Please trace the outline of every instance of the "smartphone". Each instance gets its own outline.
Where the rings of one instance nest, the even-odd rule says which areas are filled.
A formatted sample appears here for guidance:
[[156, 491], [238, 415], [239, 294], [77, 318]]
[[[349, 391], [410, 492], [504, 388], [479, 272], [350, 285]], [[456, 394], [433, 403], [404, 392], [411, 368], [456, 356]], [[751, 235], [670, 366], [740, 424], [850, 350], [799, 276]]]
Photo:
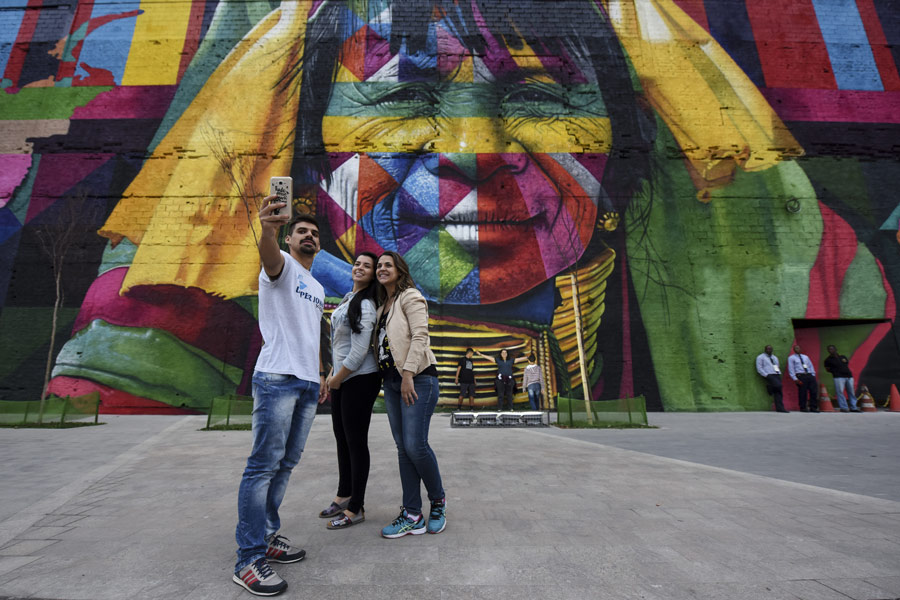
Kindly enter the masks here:
[[289, 218], [292, 218], [292, 202], [293, 198], [292, 187], [292, 177], [271, 177], [270, 184], [269, 195], [275, 195], [278, 197], [271, 202], [285, 202], [287, 206], [275, 210], [272, 214], [278, 215], [287, 214]]

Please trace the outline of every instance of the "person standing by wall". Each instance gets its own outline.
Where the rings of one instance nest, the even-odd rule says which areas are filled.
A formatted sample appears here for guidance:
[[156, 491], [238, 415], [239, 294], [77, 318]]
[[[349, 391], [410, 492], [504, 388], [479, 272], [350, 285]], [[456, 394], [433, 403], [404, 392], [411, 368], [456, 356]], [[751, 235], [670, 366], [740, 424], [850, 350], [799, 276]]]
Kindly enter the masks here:
[[[376, 268], [377, 281], [384, 287], [386, 301], [377, 311], [375, 342], [379, 366], [384, 376], [385, 407], [397, 449], [402, 489], [402, 505], [400, 514], [393, 522], [382, 529], [382, 537], [394, 539], [408, 534], [439, 533], [446, 528], [446, 498], [436, 457], [428, 441], [429, 424], [439, 397], [439, 386], [436, 359], [430, 348], [427, 301], [414, 285], [408, 265], [400, 255], [388, 250], [379, 257]], [[421, 487], [423, 482], [432, 506], [427, 524], [422, 510]]]
[[798, 387], [799, 407], [801, 412], [809, 412], [818, 413], [817, 387], [816, 374], [812, 362], [807, 355], [802, 354], [800, 345], [795, 345], [793, 349], [795, 354], [790, 355], [788, 361], [789, 375], [794, 382]]
[[331, 505], [320, 513], [321, 518], [337, 517], [328, 522], [327, 529], [345, 528], [365, 520], [363, 506], [370, 465], [370, 456], [367, 441], [373, 406], [381, 385], [381, 376], [371, 346], [377, 304], [375, 274], [376, 254], [362, 251], [356, 258], [351, 273], [353, 284], [352, 290], [346, 294], [331, 316], [332, 334], [332, 372], [325, 382], [332, 399], [332, 423], [337, 447], [339, 478], [337, 494]]
[[523, 388], [527, 391], [530, 405], [533, 410], [541, 410], [541, 397], [544, 386], [544, 381], [542, 369], [536, 362], [536, 357], [533, 352], [528, 355], [528, 360], [529, 364], [525, 367], [523, 375]]
[[457, 409], [461, 411], [464, 397], [468, 396], [470, 410], [474, 410], [474, 401], [476, 380], [474, 374], [474, 368], [473, 358], [474, 350], [471, 348], [467, 348], [464, 357], [459, 360], [455, 376], [455, 384], [459, 386], [459, 399]]
[[285, 203], [269, 203], [277, 196], [268, 196], [258, 214], [262, 230], [258, 244], [262, 267], [259, 277], [259, 324], [264, 344], [256, 363], [253, 379], [252, 449], [238, 491], [237, 558], [232, 581], [256, 595], [275, 595], [285, 591], [287, 584], [268, 563], [294, 563], [306, 557], [306, 551], [292, 546], [289, 539], [279, 534], [280, 522], [278, 512], [293, 468], [299, 461], [319, 403], [325, 400], [324, 374], [321, 370], [320, 342], [321, 322], [324, 309], [324, 289], [309, 271], [320, 246], [318, 224], [312, 216], [300, 214], [289, 223], [285, 240], [290, 253], [280, 250], [276, 240], [279, 229], [289, 218], [286, 213], [275, 214]]
[[756, 369], [760, 376], [766, 380], [767, 388], [768, 393], [773, 396], [774, 405], [777, 412], [788, 413], [783, 404], [782, 395], [782, 384], [781, 379], [782, 375], [779, 364], [778, 358], [773, 353], [773, 349], [771, 345], [767, 345], [763, 353], [757, 356], [756, 361]]
[[[829, 345], [827, 348], [829, 355], [824, 362], [825, 368], [833, 377], [837, 399], [841, 412], [861, 412], [857, 407], [857, 399], [855, 395], [855, 387], [853, 375], [849, 367], [849, 361], [847, 357], [838, 353], [834, 345]], [[850, 401], [848, 410], [848, 395]]]
[[508, 410], [514, 410], [513, 397], [514, 382], [513, 375], [514, 364], [526, 360], [525, 357], [510, 358], [508, 349], [503, 348], [496, 358], [476, 351], [476, 354], [480, 357], [496, 364], [498, 369], [497, 375], [495, 383], [498, 399], [498, 411], [504, 410], [504, 406], [508, 405]]

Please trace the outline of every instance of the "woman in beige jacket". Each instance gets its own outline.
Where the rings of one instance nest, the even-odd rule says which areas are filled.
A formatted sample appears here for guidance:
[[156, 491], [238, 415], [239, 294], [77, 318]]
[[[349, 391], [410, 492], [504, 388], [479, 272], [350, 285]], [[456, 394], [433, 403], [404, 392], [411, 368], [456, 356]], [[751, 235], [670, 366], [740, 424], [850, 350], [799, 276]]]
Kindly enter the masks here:
[[[386, 301], [376, 312], [375, 344], [376, 355], [384, 380], [383, 385], [386, 409], [394, 439], [397, 446], [403, 498], [400, 515], [381, 531], [385, 538], [397, 538], [408, 534], [439, 533], [446, 527], [446, 500], [436, 457], [428, 442], [429, 424], [438, 399], [439, 391], [435, 357], [430, 348], [427, 301], [416, 288], [405, 260], [397, 253], [388, 250], [379, 257], [376, 268], [376, 279], [384, 288]], [[424, 483], [431, 505], [428, 521], [422, 512], [421, 483]]]

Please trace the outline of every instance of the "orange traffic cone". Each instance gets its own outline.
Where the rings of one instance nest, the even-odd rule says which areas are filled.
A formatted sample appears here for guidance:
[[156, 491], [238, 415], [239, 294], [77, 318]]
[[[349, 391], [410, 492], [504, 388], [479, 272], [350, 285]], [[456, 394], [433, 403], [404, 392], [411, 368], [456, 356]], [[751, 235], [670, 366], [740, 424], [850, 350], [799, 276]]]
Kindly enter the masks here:
[[818, 406], [819, 412], [835, 412], [835, 411], [826, 387], [824, 383], [820, 384]]
[[874, 399], [865, 385], [860, 385], [860, 392], [858, 396], [858, 406], [862, 412], [876, 412], [877, 410], [875, 406]]
[[889, 410], [892, 412], [900, 412], [900, 393], [897, 388], [895, 384], [892, 384], [890, 390], [890, 405]]

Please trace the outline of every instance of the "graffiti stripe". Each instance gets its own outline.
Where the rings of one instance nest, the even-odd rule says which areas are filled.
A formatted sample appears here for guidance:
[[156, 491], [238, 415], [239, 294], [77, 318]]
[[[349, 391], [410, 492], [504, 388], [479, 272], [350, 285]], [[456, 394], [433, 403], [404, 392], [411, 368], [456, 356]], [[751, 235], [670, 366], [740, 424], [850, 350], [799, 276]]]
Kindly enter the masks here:
[[10, 7], [5, 9], [0, 15], [0, 73], [5, 73], [7, 65], [16, 42], [26, 11], [23, 9]]
[[[437, 153], [458, 153], [461, 148], [470, 153], [496, 153], [499, 146], [503, 149], [505, 140], [497, 138], [497, 131], [516, 131], [520, 138], [525, 133], [534, 135], [539, 133], [542, 151], [548, 153], [571, 153], [578, 154], [586, 152], [604, 153], [609, 151], [611, 140], [609, 118], [560, 118], [538, 129], [516, 128], [521, 119], [499, 119], [484, 117], [468, 117], [447, 119], [447, 134], [436, 137], [431, 117], [404, 119], [397, 117], [345, 117], [325, 116], [323, 120], [323, 129], [326, 133], [326, 147], [329, 152], [404, 152], [419, 147], [418, 139], [430, 140], [428, 150]], [[585, 135], [576, 139], [570, 133], [573, 129]]]
[[7, 60], [4, 73], [4, 79], [9, 80], [12, 86], [17, 86], [28, 54], [28, 49], [37, 26], [40, 14], [39, 8], [42, 4], [42, 0], [29, 0], [25, 11], [23, 11], [21, 20], [19, 24], [18, 33]]
[[873, 0], [857, 0], [857, 4], [862, 21], [866, 31], [871, 49], [881, 77], [883, 89], [893, 91], [900, 90], [900, 75], [897, 70], [896, 64], [880, 21]]
[[787, 4], [782, 0], [755, 0], [746, 3], [748, 14], [755, 37], [766, 85], [772, 87], [836, 89], [836, 84], [827, 49], [815, 15], [811, 9], [810, 0], [796, 0]]
[[836, 80], [840, 89], [849, 89], [879, 91], [883, 89], [878, 71], [855, 0], [812, 0], [813, 5], [826, 46]]
[[874, 0], [876, 11], [889, 48], [896, 65], [900, 66], [900, 11], [897, 10], [897, 5], [895, 0]]
[[760, 62], [760, 58], [754, 41], [755, 37], [744, 2], [724, 2], [720, 0], [706, 0], [706, 13], [709, 24], [709, 31], [753, 82], [757, 86], [765, 86], [765, 80]]
[[761, 90], [771, 105], [777, 107], [779, 117], [787, 122], [807, 121], [845, 123], [900, 123], [900, 113], [897, 109], [900, 104], [900, 92], [879, 92], [848, 90], [830, 90], [771, 88]]
[[191, 3], [191, 8], [188, 20], [188, 25], [185, 37], [185, 41], [180, 64], [178, 70], [177, 78], [179, 82], [198, 49], [203, 30], [205, 19], [206, 6], [204, 0], [193, 0]]
[[143, 12], [137, 19], [128, 59], [122, 79], [122, 85], [169, 85], [177, 83], [183, 49], [192, 7], [191, 1], [158, 3], [150, 0], [143, 0], [140, 4], [140, 8]]
[[675, 3], [696, 22], [709, 32], [710, 28], [706, 13], [703, 0], [675, 0]]

